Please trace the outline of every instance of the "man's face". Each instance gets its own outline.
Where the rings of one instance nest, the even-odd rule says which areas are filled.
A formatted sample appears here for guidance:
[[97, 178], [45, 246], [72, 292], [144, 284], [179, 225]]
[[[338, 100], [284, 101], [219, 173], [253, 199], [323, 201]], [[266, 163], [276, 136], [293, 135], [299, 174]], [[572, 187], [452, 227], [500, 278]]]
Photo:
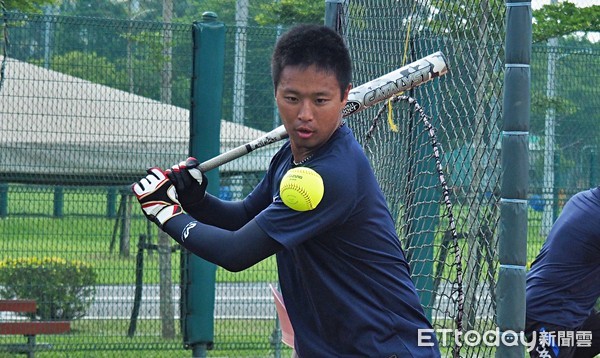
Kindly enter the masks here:
[[314, 65], [304, 69], [296, 66], [288, 66], [283, 69], [275, 95], [277, 104], [282, 121], [290, 138], [293, 153], [297, 160], [307, 156], [327, 141], [339, 126], [341, 122], [341, 114], [346, 102], [351, 85], [349, 86], [341, 97], [339, 84], [334, 74], [318, 71]]

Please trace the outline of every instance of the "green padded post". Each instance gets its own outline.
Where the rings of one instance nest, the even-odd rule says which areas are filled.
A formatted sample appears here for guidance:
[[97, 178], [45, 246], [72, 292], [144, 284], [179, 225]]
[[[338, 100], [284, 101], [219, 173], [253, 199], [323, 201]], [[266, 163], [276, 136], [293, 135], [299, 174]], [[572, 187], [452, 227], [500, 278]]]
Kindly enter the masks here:
[[501, 161], [502, 168], [498, 252], [499, 267], [496, 291], [496, 321], [499, 332], [506, 338], [501, 340], [496, 352], [497, 358], [524, 358], [525, 348], [520, 337], [525, 328], [526, 305], [525, 300], [526, 282], [528, 210], [527, 196], [529, 188], [529, 137], [531, 98], [530, 87], [530, 74], [532, 31], [532, 10], [530, 1], [512, 0], [505, 0], [506, 9], [505, 61]]
[[55, 188], [54, 186], [54, 199], [53, 212], [53, 216], [57, 218], [62, 218], [64, 214], [64, 187], [60, 186], [56, 186]]
[[108, 218], [112, 219], [116, 218], [117, 214], [116, 214], [117, 192], [117, 188], [115, 187], [108, 187], [107, 190], [107, 210], [106, 210]]
[[[190, 117], [190, 155], [196, 157], [201, 163], [219, 154], [220, 148], [220, 126], [222, 114], [223, 77], [224, 59], [225, 28], [223, 23], [217, 21], [217, 14], [210, 12], [204, 12], [202, 22], [195, 22], [193, 26], [193, 69], [191, 89], [192, 101]], [[215, 280], [216, 266], [186, 251], [185, 258], [187, 265], [186, 279], [184, 283], [185, 301], [183, 312], [184, 344], [192, 349], [194, 357], [206, 357], [206, 350], [211, 349], [214, 337], [214, 318]], [[212, 194], [218, 195], [220, 184], [219, 173], [216, 169], [205, 174], [209, 182], [207, 190]]]
[[590, 163], [589, 180], [589, 184], [590, 188], [594, 187], [598, 185], [598, 182], [596, 176], [596, 169], [597, 171], [596, 162], [597, 158], [596, 151], [595, 149], [592, 149], [590, 153], [590, 158], [589, 165]]
[[0, 218], [7, 217], [8, 215], [8, 187], [9, 189], [8, 183], [0, 183]]

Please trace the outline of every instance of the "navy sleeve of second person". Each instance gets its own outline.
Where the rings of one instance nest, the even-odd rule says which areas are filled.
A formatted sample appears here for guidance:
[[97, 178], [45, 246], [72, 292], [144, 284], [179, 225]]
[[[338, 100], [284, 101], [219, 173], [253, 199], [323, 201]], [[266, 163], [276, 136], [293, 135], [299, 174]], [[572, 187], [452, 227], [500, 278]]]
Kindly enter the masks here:
[[252, 220], [238, 230], [232, 231], [204, 224], [195, 220], [187, 214], [182, 214], [174, 217], [164, 224], [163, 230], [184, 247], [196, 255], [229, 271], [238, 272], [248, 268], [283, 249], [282, 245], [270, 237]]

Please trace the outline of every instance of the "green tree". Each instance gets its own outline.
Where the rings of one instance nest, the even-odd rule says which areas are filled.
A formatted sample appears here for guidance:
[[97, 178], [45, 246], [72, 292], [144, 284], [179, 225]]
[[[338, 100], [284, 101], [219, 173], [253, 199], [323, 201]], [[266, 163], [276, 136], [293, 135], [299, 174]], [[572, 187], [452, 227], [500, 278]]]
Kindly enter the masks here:
[[3, 4], [7, 11], [18, 11], [26, 13], [42, 13], [44, 6], [51, 5], [57, 5], [61, 0], [0, 0], [0, 4]]
[[59, 9], [60, 15], [89, 17], [100, 18], [104, 19], [109, 18], [122, 19], [127, 18], [128, 10], [127, 3], [122, 3], [111, 1], [83, 0], [72, 1], [63, 1]]
[[[115, 65], [105, 58], [97, 55], [95, 52], [88, 53], [79, 51], [73, 51], [65, 54], [53, 56], [50, 62], [52, 70], [83, 79], [96, 83], [113, 87], [120, 82], [123, 82], [118, 79], [125, 77], [123, 73], [119, 73]], [[38, 65], [44, 65], [40, 59], [31, 62]], [[103, 69], [99, 72], [97, 69]], [[75, 66], [72, 64], [80, 64]], [[123, 85], [119, 87], [125, 87]]]
[[539, 9], [533, 11], [533, 43], [542, 42], [554, 37], [559, 37], [571, 34], [577, 32], [600, 32], [600, 5], [595, 5], [588, 7], [578, 7], [572, 3], [567, 1], [561, 3], [545, 5]]
[[441, 35], [480, 43], [480, 41], [496, 41], [500, 38], [482, 38], [482, 36], [489, 37], [489, 34], [501, 34], [500, 28], [503, 26], [505, 16], [505, 2], [502, 0], [476, 0], [472, 1], [462, 0], [433, 0], [431, 8], [421, 12], [421, 16], [428, 17], [432, 11], [435, 14], [426, 23], [426, 27], [430, 32]]
[[209, 0], [199, 1], [187, 0], [185, 1], [179, 1], [174, 4], [174, 21], [181, 23], [192, 23], [196, 21], [201, 21], [202, 14], [208, 11], [216, 13], [219, 21], [229, 25], [235, 24], [236, 0]]
[[255, 16], [256, 22], [260, 25], [290, 25], [298, 23], [317, 23], [321, 24], [324, 22], [325, 2], [321, 0], [281, 0], [265, 3], [260, 5], [261, 12]]

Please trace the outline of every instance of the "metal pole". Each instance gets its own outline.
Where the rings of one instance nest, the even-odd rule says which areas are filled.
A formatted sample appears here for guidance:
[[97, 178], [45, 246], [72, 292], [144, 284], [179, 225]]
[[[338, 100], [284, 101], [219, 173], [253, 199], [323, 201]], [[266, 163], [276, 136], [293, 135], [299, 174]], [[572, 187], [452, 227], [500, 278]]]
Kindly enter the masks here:
[[236, 21], [235, 44], [234, 66], [233, 99], [233, 123], [244, 124], [245, 110], [246, 60], [246, 55], [248, 12], [248, 0], [236, 0]]
[[50, 67], [51, 54], [50, 51], [50, 40], [51, 36], [52, 26], [50, 18], [53, 12], [52, 6], [44, 6], [44, 20], [45, 24], [44, 39], [44, 68], [49, 69]]
[[0, 218], [3, 218], [8, 216], [8, 195], [9, 187], [8, 183], [6, 183], [0, 182]]
[[555, 128], [556, 110], [554, 106], [553, 100], [556, 96], [556, 64], [558, 57], [556, 49], [558, 42], [558, 38], [552, 38], [548, 40], [547, 81], [547, 89], [546, 94], [549, 101], [551, 101], [546, 111], [545, 122], [544, 162], [542, 195], [544, 202], [544, 207], [542, 217], [542, 230], [541, 234], [545, 237], [549, 232], [554, 220], [553, 210], [554, 204], [555, 168], [554, 169], [555, 135]]
[[162, 64], [161, 78], [160, 97], [162, 103], [171, 104], [172, 100], [172, 55], [173, 37], [171, 23], [173, 15], [173, 0], [163, 0], [163, 13], [162, 11], [164, 26], [162, 34], [163, 35]]
[[343, 16], [342, 12], [343, 6], [343, 0], [326, 0], [325, 17], [325, 25], [333, 29], [341, 35], [343, 35]]

